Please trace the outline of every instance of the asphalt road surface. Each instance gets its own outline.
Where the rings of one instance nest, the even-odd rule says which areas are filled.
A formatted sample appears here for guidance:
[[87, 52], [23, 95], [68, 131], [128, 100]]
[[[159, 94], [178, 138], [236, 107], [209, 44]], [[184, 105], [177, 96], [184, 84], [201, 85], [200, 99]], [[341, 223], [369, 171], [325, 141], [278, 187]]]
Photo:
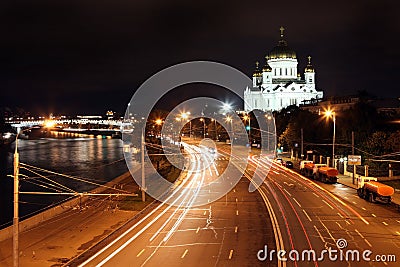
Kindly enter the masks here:
[[[201, 151], [194, 146], [186, 145], [189, 156], [187, 177], [177, 187], [172, 195], [176, 198], [174, 205], [161, 204], [129, 230], [125, 232], [91, 257], [82, 262], [80, 266], [284, 266], [399, 266], [400, 248], [400, 213], [387, 206], [369, 203], [357, 196], [355, 190], [338, 184], [328, 185], [313, 181], [283, 167], [265, 157], [253, 156], [248, 157], [234, 155], [230, 156], [230, 150], [223, 146], [215, 153]], [[220, 192], [229, 181], [229, 177], [223, 177], [219, 183], [213, 183], [227, 167], [228, 161], [244, 171], [244, 176], [228, 193], [217, 201], [209, 201], [215, 193]], [[264, 180], [255, 192], [248, 192], [250, 182], [256, 180]], [[249, 163], [245, 171], [239, 163], [249, 159]], [[199, 201], [207, 203], [201, 206], [192, 205]], [[255, 167], [259, 167], [259, 171], [254, 175]]]
[[[230, 184], [229, 177], [224, 177], [225, 181], [211, 184], [226, 168], [230, 158], [213, 152], [201, 152], [194, 146], [186, 145], [185, 150], [189, 152], [188, 169], [187, 177], [176, 188], [173, 195], [176, 199], [174, 205], [161, 204], [145, 217], [93, 256], [83, 262], [78, 266], [258, 266], [278, 266], [277, 258], [267, 263], [260, 262], [257, 257], [258, 251], [266, 245], [271, 249], [275, 249], [274, 231], [270, 220], [270, 216], [263, 198], [259, 193], [248, 193], [249, 180], [244, 177], [227, 194], [223, 194], [219, 200], [209, 202], [213, 195], [224, 189], [224, 182]], [[191, 206], [195, 202], [199, 202], [200, 199], [207, 204], [199, 206]]]

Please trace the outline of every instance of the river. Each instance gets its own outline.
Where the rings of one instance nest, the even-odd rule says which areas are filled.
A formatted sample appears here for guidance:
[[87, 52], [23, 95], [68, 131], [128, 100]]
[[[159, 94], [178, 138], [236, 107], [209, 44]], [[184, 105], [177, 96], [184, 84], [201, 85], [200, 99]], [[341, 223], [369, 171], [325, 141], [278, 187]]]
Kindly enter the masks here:
[[[89, 180], [93, 183], [103, 184], [128, 170], [123, 157], [122, 146], [122, 141], [118, 139], [74, 138], [67, 138], [63, 139], [55, 138], [43, 138], [34, 140], [24, 140], [20, 139], [18, 142], [18, 149], [20, 156], [20, 162], [33, 166], [59, 173], [70, 175], [79, 179]], [[33, 191], [37, 192], [50, 191], [55, 192], [47, 188], [52, 185], [58, 183], [79, 192], [85, 192], [97, 186], [96, 185], [79, 181], [75, 179], [52, 174], [29, 167], [26, 169], [21, 166], [20, 173], [20, 191], [23, 192]], [[13, 206], [13, 182], [12, 177], [7, 177], [13, 173], [13, 154], [14, 144], [10, 147], [1, 149], [0, 154], [0, 171], [1, 175], [0, 194], [0, 229], [12, 223]], [[66, 198], [65, 196], [20, 194], [20, 213], [21, 220], [36, 213], [45, 208]], [[62, 192], [68, 192], [64, 188]]]

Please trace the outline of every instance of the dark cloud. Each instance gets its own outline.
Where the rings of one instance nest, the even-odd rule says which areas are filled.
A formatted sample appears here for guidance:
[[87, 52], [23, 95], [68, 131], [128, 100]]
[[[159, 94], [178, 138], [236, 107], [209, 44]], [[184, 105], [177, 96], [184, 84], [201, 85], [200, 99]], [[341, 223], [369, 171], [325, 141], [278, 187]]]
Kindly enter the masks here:
[[[256, 60], [262, 60], [268, 51], [276, 45], [279, 35], [278, 28], [282, 25], [286, 27], [286, 37], [289, 44], [298, 54], [300, 70], [305, 67], [307, 55], [311, 54], [317, 73], [317, 86], [325, 91], [325, 95], [350, 94], [363, 89], [381, 97], [398, 96], [397, 80], [400, 55], [397, 42], [400, 28], [400, 22], [397, 13], [400, 5], [395, 1], [283, 1], [277, 4], [270, 1], [203, 1], [199, 2], [181, 1], [4, 1], [0, 5], [0, 106], [23, 107], [28, 110], [77, 113], [76, 111], [99, 113], [111, 108], [122, 111], [133, 92], [142, 82], [164, 67], [190, 60], [213, 60], [231, 65], [250, 75]], [[185, 92], [185, 97], [189, 97], [191, 93]]]

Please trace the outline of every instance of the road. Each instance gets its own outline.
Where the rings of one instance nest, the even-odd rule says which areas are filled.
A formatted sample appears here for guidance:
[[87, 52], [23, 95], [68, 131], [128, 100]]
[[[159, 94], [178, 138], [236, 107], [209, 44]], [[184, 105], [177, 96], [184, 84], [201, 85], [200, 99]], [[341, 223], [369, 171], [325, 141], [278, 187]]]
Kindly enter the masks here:
[[[222, 188], [216, 184], [210, 185], [209, 181], [215, 180], [226, 168], [228, 160], [234, 163], [246, 160], [241, 156], [230, 155], [230, 150], [223, 146], [219, 148], [219, 153], [202, 153], [194, 146], [187, 146], [189, 154], [188, 177], [175, 189], [176, 203], [171, 206], [162, 203], [142, 220], [79, 266], [257, 266], [398, 266], [393, 257], [399, 258], [400, 252], [400, 213], [386, 206], [369, 203], [357, 197], [355, 190], [339, 184], [328, 185], [310, 180], [265, 158], [254, 155], [249, 157], [249, 163], [241, 180], [226, 196], [202, 206], [191, 206], [197, 201], [208, 199]], [[247, 192], [257, 166], [261, 167], [257, 177], [264, 180], [260, 187], [253, 193]], [[203, 167], [208, 162], [212, 162], [211, 166]]]
[[[187, 145], [185, 149], [189, 154], [187, 177], [177, 187], [170, 196], [174, 198], [174, 205], [161, 204], [140, 221], [94, 255], [77, 265], [82, 266], [255, 266], [259, 264], [256, 254], [265, 245], [275, 249], [274, 232], [268, 211], [261, 195], [248, 192], [249, 180], [242, 178], [230, 192], [215, 202], [209, 202], [213, 195], [224, 189], [222, 185], [229, 180], [211, 184], [226, 169], [229, 158], [215, 153], [204, 153], [194, 146]], [[277, 266], [276, 259], [262, 266]], [[192, 204], [204, 201], [205, 205], [197, 206]]]
[[[398, 262], [393, 262], [392, 254], [399, 257], [400, 253], [400, 215], [396, 210], [382, 205], [369, 203], [358, 197], [355, 190], [339, 184], [331, 185], [324, 184], [310, 180], [274, 162], [252, 155], [250, 166], [246, 171], [250, 180], [256, 165], [261, 164], [263, 178], [267, 177], [259, 189], [264, 192], [270, 200], [278, 217], [278, 222], [283, 239], [284, 248], [288, 253], [293, 249], [300, 253], [299, 261], [289, 260], [283, 264], [290, 266], [398, 266]], [[303, 250], [316, 251], [316, 261], [301, 260]], [[339, 257], [335, 260], [330, 260], [328, 252], [321, 257], [322, 250], [331, 248], [339, 251], [331, 254]], [[359, 250], [360, 261], [353, 261], [353, 250]], [[371, 253], [365, 252], [366, 258], [372, 261], [364, 261], [361, 254], [369, 249]], [[383, 262], [377, 262], [383, 258], [387, 259]], [[309, 254], [304, 254], [307, 260]], [[294, 259], [296, 254], [292, 253]], [[337, 248], [342, 247], [341, 251]]]

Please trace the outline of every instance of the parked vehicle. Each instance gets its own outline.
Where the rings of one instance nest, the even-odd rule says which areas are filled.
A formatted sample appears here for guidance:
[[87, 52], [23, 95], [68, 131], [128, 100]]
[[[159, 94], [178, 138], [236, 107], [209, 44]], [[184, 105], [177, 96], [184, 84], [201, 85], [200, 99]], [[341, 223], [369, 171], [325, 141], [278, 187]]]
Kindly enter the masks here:
[[358, 188], [357, 190], [358, 196], [369, 201], [370, 202], [380, 202], [388, 204], [391, 202], [391, 197], [394, 193], [394, 188], [390, 186], [381, 183], [377, 181], [377, 178], [371, 177], [360, 177], [358, 180]]
[[301, 174], [307, 177], [326, 183], [336, 183], [337, 181], [338, 170], [334, 168], [329, 167], [325, 164], [315, 164], [311, 161], [301, 161], [300, 164], [300, 170]]
[[286, 168], [293, 169], [293, 162], [289, 161], [285, 161], [287, 162], [284, 162], [284, 165]]

